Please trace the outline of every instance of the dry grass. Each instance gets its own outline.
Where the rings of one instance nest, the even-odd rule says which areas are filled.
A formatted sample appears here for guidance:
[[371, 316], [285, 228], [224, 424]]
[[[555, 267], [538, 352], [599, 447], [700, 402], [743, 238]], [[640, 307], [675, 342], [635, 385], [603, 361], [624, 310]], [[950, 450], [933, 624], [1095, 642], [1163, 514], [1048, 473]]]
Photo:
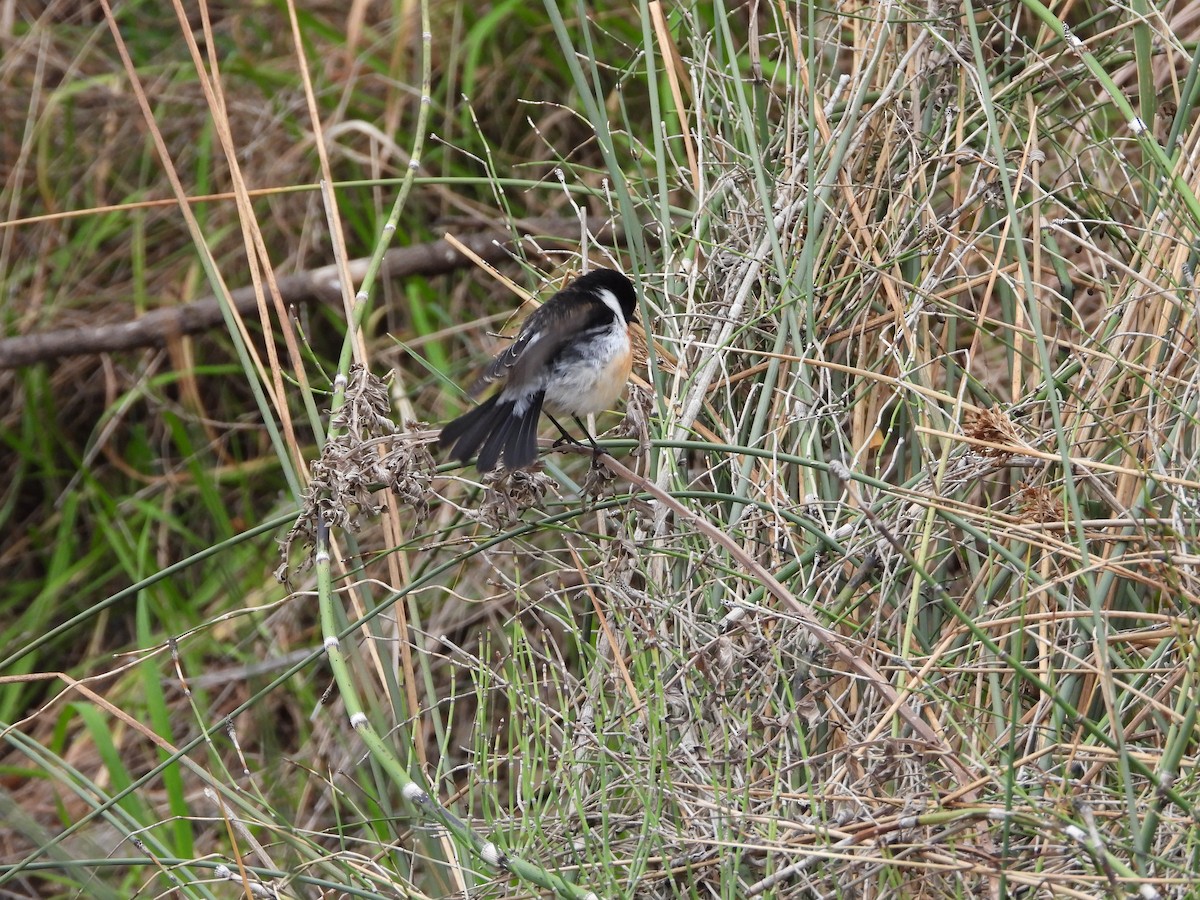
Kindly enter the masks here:
[[[354, 358], [396, 367], [389, 387], [351, 364], [339, 307], [250, 325], [243, 346], [281, 360], [258, 375], [231, 333], [104, 361], [85, 360], [9, 374], [4, 423], [15, 483], [3, 506], [15, 597], [0, 714], [12, 778], [0, 800], [13, 816], [0, 881], [49, 895], [61, 890], [36, 865], [85, 890], [210, 893], [217, 861], [286, 894], [534, 896], [751, 897], [1191, 896], [1196, 857], [1197, 342], [1192, 169], [1166, 173], [1113, 103], [1128, 96], [1160, 143], [1190, 158], [1193, 11], [1185, 4], [1145, 16], [1072, 6], [1070, 24], [1105, 76], [1059, 39], [1032, 1], [975, 10], [875, 6], [722, 8], [602, 9], [586, 23], [511, 3], [489, 16], [439, 6], [429, 55], [433, 142], [414, 135], [422, 67], [417, 4], [378, 22], [314, 7], [301, 19], [318, 116], [311, 116], [283, 30], [228, 10], [216, 22], [229, 104], [214, 111], [186, 57], [140, 71], [187, 194], [227, 191], [235, 169], [219, 148], [224, 133], [250, 186], [311, 183], [324, 145], [329, 177], [370, 182], [338, 189], [344, 240], [329, 232], [319, 194], [280, 190], [240, 211], [230, 200], [208, 202], [190, 233], [172, 207], [134, 203], [171, 194], [141, 130], [102, 19], [80, 24], [67, 4], [6, 44], [0, 83], [29, 109], [26, 133], [3, 135], [6, 219], [0, 246], [13, 334], [220, 290], [211, 273], [244, 284], [249, 222], [279, 270], [369, 253], [413, 153], [422, 172], [399, 217], [398, 240], [417, 240], [480, 218], [588, 210], [591, 229], [611, 217], [629, 230], [617, 261], [639, 277], [650, 341], [624, 429], [611, 434], [617, 478], [599, 479], [582, 457], [549, 453], [542, 469], [490, 482], [426, 458], [427, 427], [462, 408], [454, 388], [492, 348], [513, 299], [484, 273], [379, 287]], [[271, 542], [307, 503], [290, 550], [290, 591], [274, 584]], [[577, 253], [538, 262], [546, 281], [579, 262]], [[95, 81], [63, 95], [78, 71]], [[199, 232], [213, 264], [197, 267]], [[77, 611], [78, 625], [40, 636]]]

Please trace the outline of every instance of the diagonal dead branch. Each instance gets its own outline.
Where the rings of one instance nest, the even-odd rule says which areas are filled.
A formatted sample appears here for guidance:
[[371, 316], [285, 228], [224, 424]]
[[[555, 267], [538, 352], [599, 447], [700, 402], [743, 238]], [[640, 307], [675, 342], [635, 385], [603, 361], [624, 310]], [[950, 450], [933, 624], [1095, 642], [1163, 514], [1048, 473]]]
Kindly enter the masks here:
[[[170, 337], [200, 333], [223, 323], [220, 302], [212, 295], [183, 305], [156, 309], [134, 320], [112, 324], [66, 328], [0, 339], [0, 370], [73, 356], [122, 351], [164, 344]], [[394, 278], [442, 274], [475, 264], [444, 239], [431, 242], [393, 249], [385, 256], [384, 275]], [[285, 305], [340, 301], [336, 266], [331, 265], [279, 278], [277, 284]], [[493, 262], [505, 259], [517, 242], [511, 229], [496, 228], [456, 238], [477, 256]], [[539, 236], [552, 243], [575, 242], [579, 235], [579, 222], [574, 218], [534, 218], [513, 223], [520, 234]], [[232, 304], [244, 315], [255, 311], [256, 301], [253, 285], [231, 291]], [[349, 271], [356, 282], [361, 278], [369, 261], [365, 258], [350, 262]], [[607, 227], [596, 236], [603, 243], [619, 243], [621, 232]]]

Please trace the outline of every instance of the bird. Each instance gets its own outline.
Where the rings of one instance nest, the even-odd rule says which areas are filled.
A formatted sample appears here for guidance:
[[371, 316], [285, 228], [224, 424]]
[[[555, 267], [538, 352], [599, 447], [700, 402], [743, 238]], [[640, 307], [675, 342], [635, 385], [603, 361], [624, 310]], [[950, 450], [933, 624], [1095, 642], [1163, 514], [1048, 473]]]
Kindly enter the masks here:
[[464, 465], [476, 453], [476, 469], [488, 473], [501, 464], [509, 471], [528, 467], [537, 460], [537, 432], [540, 413], [545, 412], [567, 442], [581, 443], [568, 434], [554, 416], [571, 416], [584, 431], [596, 456], [602, 452], [579, 418], [608, 409], [624, 390], [631, 371], [633, 353], [628, 327], [636, 321], [637, 296], [633, 283], [624, 274], [610, 269], [596, 269], [575, 279], [551, 297], [524, 322], [512, 344], [493, 358], [470, 392], [476, 395], [495, 382], [499, 388], [479, 405], [442, 427], [437, 446]]

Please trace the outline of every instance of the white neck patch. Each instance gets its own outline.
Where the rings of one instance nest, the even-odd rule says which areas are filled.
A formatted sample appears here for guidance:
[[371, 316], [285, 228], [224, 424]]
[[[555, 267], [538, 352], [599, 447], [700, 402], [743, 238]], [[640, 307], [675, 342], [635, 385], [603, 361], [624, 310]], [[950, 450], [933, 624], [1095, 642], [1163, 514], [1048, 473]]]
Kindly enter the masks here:
[[626, 319], [616, 295], [610, 290], [606, 289], [601, 289], [596, 293], [599, 298], [613, 313], [617, 320], [623, 324], [627, 324]]

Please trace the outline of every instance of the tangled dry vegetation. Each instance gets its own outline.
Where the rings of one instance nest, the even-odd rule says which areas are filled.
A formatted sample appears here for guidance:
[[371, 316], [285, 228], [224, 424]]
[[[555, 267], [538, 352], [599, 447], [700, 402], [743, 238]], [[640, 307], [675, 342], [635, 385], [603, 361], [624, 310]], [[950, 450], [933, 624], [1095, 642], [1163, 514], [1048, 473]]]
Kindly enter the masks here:
[[[625, 231], [621, 247], [586, 251], [638, 275], [648, 333], [623, 427], [601, 419], [619, 463], [597, 478], [582, 455], [549, 454], [543, 467], [491, 480], [430, 460], [431, 426], [461, 408], [452, 386], [495, 347], [512, 295], [494, 289], [496, 315], [480, 316], [479, 272], [380, 297], [387, 321], [370, 320], [331, 433], [297, 424], [290, 462], [274, 458], [245, 385], [196, 388], [195, 364], [230, 357], [220, 341], [177, 344], [151, 364], [184, 384], [180, 400], [140, 410], [137, 424], [162, 438], [170, 411], [212, 438], [212, 463], [236, 445], [237, 468], [317, 459], [306, 502], [277, 475], [269, 488], [212, 474], [191, 509], [203, 521], [216, 497], [246, 522], [287, 519], [290, 594], [272, 583], [273, 554], [219, 551], [223, 572], [191, 586], [206, 598], [199, 618], [129, 623], [143, 652], [134, 682], [108, 654], [76, 675], [110, 674], [87, 700], [123, 724], [109, 751], [94, 722], [30, 702], [7, 750], [10, 766], [68, 734], [83, 777], [72, 818], [132, 783], [131, 798], [104, 827], [153, 835], [153, 853], [99, 871], [113, 883], [158, 884], [148, 856], [177, 858], [187, 891], [198, 894], [216, 856], [238, 863], [222, 873], [283, 894], [342, 890], [514, 896], [745, 897], [1190, 896], [1197, 859], [1197, 492], [1200, 488], [1195, 243], [1194, 7], [1169, 4], [1143, 16], [1072, 6], [1065, 40], [1034, 2], [911, 8], [869, 2], [833, 11], [777, 2], [724, 12], [707, 6], [598, 11], [586, 26], [547, 14], [516, 55], [554, 88], [536, 96], [464, 65], [438, 39], [434, 79], [479, 78], [471, 109], [509, 110], [472, 126], [506, 140], [499, 161], [477, 148], [449, 91], [430, 159], [489, 161], [475, 197], [449, 178], [417, 186], [403, 220], [497, 206], [512, 218], [586, 210], [593, 231], [609, 220]], [[45, 787], [71, 781], [61, 773], [12, 791], [36, 822], [14, 834], [0, 879], [29, 879], [34, 834], [64, 829]], [[231, 715], [230, 741], [212, 743], [206, 764], [159, 772], [141, 717], [177, 750]], [[289, 383], [291, 413], [303, 424], [303, 394], [339, 365], [327, 324], [309, 328], [315, 354]], [[525, 242], [519, 252], [552, 279], [579, 255], [540, 256]], [[161, 721], [137, 708], [139, 687], [164, 680]], [[455, 19], [466, 48], [488, 47], [475, 22]], [[1141, 126], [1179, 162], [1163, 172]], [[8, 259], [35, 231], [6, 230]], [[503, 179], [536, 173], [521, 200]], [[278, 662], [279, 679], [251, 670], [257, 658]], [[1122, 116], [1114, 96], [1133, 98], [1139, 121]], [[38, 655], [35, 673], [76, 666]], [[186, 839], [157, 825], [195, 822]], [[227, 532], [191, 523], [217, 546]], [[273, 229], [282, 246], [303, 236]]]

